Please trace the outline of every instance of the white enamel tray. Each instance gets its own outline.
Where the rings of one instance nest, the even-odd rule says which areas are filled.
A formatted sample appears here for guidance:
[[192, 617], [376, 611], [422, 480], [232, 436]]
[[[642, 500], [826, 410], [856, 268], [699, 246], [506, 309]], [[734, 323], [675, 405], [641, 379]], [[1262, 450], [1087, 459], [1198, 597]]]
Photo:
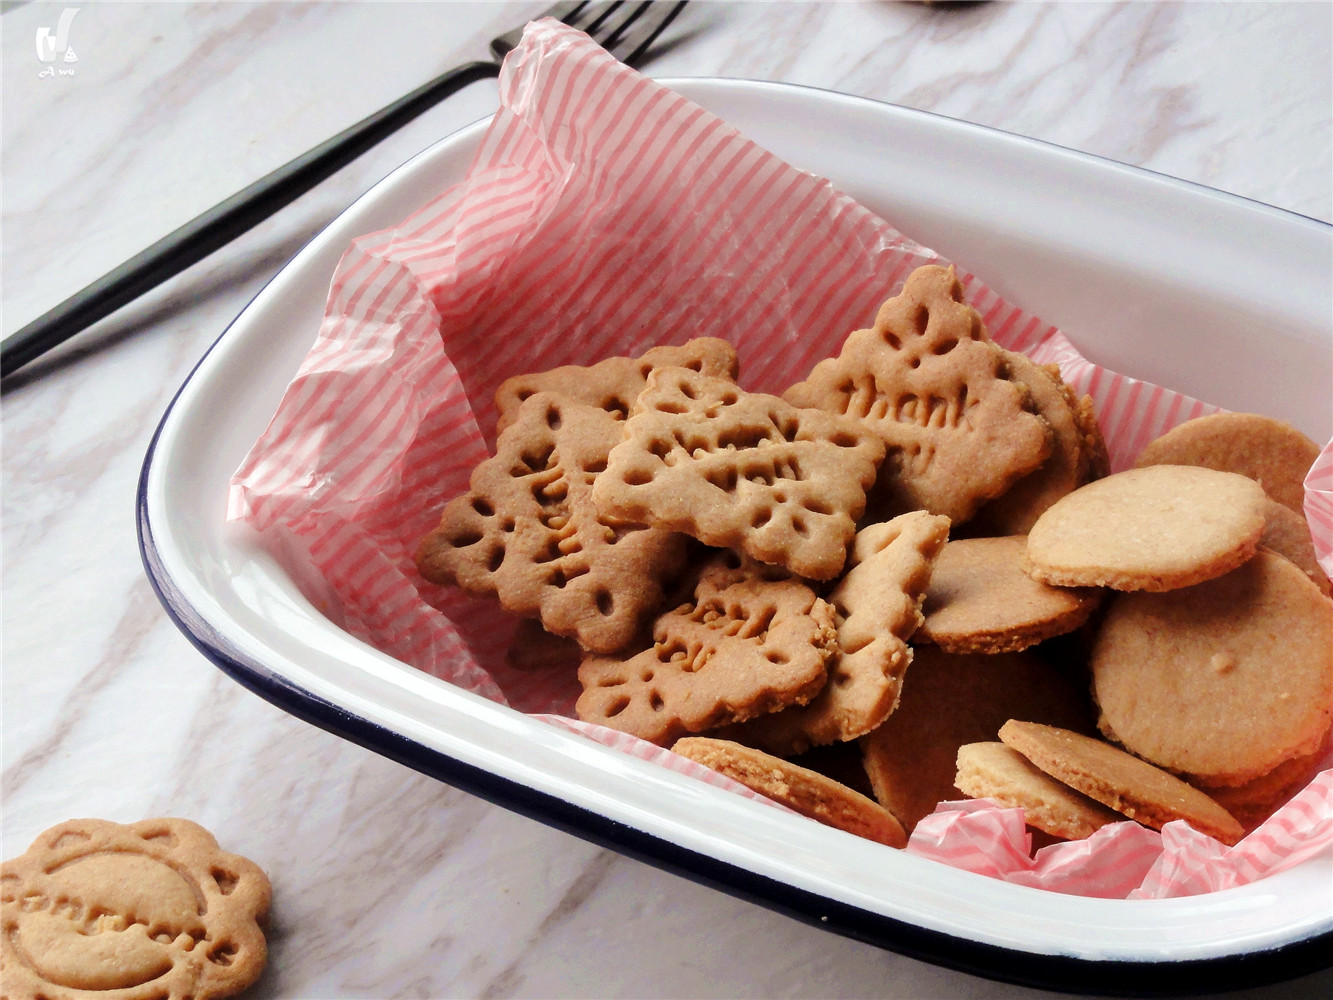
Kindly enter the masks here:
[[[463, 176], [485, 122], [444, 139], [386, 178], [301, 251], [237, 318], [186, 382], [163, 420], [144, 465], [137, 511], [145, 565], [165, 607], [198, 648], [236, 680], [295, 715], [455, 785], [603, 844], [839, 932], [914, 956], [994, 978], [1083, 992], [1168, 993], [1233, 988], [1297, 976], [1333, 961], [1333, 859], [1328, 854], [1248, 887], [1186, 899], [1130, 902], [1068, 897], [995, 881], [883, 848], [618, 753], [429, 677], [355, 640], [324, 617], [252, 539], [222, 523], [228, 478], [267, 423], [315, 335], [334, 265], [353, 236], [390, 225]], [[724, 80], [666, 81], [791, 163], [822, 175], [913, 237], [976, 273], [1005, 297], [1057, 325], [1096, 363], [1232, 408], [1265, 412], [1289, 420], [1322, 443], [1333, 429], [1333, 227], [1190, 184], [1003, 133], [853, 97], [784, 85]]]

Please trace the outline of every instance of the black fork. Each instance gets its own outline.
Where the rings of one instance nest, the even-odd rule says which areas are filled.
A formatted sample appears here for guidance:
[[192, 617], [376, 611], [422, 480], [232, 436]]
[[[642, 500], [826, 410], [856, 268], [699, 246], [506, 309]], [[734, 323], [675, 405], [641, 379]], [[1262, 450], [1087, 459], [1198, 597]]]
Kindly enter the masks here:
[[[494, 59], [469, 63], [445, 73], [257, 181], [170, 234], [5, 339], [0, 346], [0, 379], [9, 374], [245, 233], [430, 108], [473, 82], [498, 75], [502, 59], [520, 43], [522, 25], [491, 40]], [[555, 18], [584, 32], [628, 65], [636, 65], [686, 3], [663, 0], [597, 2], [559, 2], [539, 16]]]

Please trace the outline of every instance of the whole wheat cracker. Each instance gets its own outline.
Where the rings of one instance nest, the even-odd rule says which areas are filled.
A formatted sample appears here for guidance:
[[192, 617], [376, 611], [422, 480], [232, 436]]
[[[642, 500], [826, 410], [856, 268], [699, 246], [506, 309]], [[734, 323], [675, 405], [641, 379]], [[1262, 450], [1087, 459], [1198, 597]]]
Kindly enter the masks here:
[[1290, 758], [1268, 772], [1241, 785], [1215, 786], [1195, 781], [1196, 786], [1229, 812], [1249, 831], [1258, 827], [1298, 791], [1306, 786], [1322, 768], [1328, 757], [1333, 731], [1332, 727], [1316, 751]]
[[969, 797], [990, 799], [1005, 807], [1023, 809], [1027, 825], [1062, 839], [1079, 840], [1090, 836], [1103, 826], [1125, 820], [1125, 816], [1050, 776], [1002, 741], [965, 744], [957, 751], [955, 786]]
[[1299, 567], [1326, 596], [1333, 596], [1333, 586], [1318, 560], [1309, 524], [1304, 515], [1295, 512], [1277, 501], [1270, 499], [1264, 503], [1265, 524], [1258, 545], [1285, 557]]
[[1268, 495], [1298, 513], [1303, 511], [1305, 492], [1303, 482], [1321, 449], [1314, 441], [1289, 423], [1261, 414], [1229, 412], [1218, 412], [1184, 422], [1148, 444], [1137, 458], [1136, 467], [1166, 464], [1197, 466], [1244, 475], [1260, 483]]
[[1095, 731], [1086, 683], [1076, 683], [1036, 650], [996, 654], [951, 654], [929, 645], [917, 645], [904, 682], [900, 704], [884, 723], [859, 742], [875, 797], [910, 831], [941, 802], [960, 798], [964, 790], [955, 784], [959, 746], [996, 740], [1000, 727], [1012, 717], [1090, 732]]
[[575, 640], [547, 632], [538, 619], [522, 618], [516, 624], [514, 634], [505, 655], [505, 663], [516, 670], [530, 671], [557, 670], [576, 670], [582, 656], [582, 649]]
[[935, 644], [945, 651], [993, 653], [1017, 651], [1081, 627], [1089, 618], [1102, 597], [1100, 589], [1053, 587], [1032, 578], [1022, 569], [1027, 539], [1022, 535], [957, 539], [949, 541], [936, 559], [923, 607], [924, 619], [915, 640]]

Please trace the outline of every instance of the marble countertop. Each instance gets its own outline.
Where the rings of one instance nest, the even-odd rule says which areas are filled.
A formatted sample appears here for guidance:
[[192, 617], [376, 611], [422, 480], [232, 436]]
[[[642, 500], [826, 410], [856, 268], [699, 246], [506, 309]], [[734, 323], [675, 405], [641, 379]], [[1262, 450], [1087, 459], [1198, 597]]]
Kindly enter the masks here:
[[[603, 849], [460, 792], [290, 717], [231, 681], [202, 658], [164, 614], [142, 570], [134, 529], [135, 485], [152, 432], [178, 385], [230, 320], [292, 254], [358, 195], [420, 148], [495, 109], [495, 83], [481, 82], [427, 114], [258, 228], [8, 380], [3, 397], [3, 856], [19, 855], [41, 830], [75, 816], [130, 821], [163, 814], [192, 818], [271, 873], [275, 890], [270, 965], [251, 997], [532, 997], [1018, 997], [1048, 995], [939, 968], [830, 934]], [[3, 15], [3, 333], [11, 332], [222, 198], [455, 63], [486, 56], [489, 38], [541, 12], [542, 2], [452, 3], [128, 3], [76, 6], [67, 41], [78, 61], [43, 64], [33, 44], [40, 27], [55, 27], [66, 4], [6, 3]], [[677, 21], [647, 74], [790, 81], [889, 101], [1030, 136], [1218, 188], [1325, 221], [1333, 220], [1333, 6], [1327, 3], [694, 3]], [[1333, 972], [1242, 994], [1267, 998], [1323, 995], [1333, 990]]]

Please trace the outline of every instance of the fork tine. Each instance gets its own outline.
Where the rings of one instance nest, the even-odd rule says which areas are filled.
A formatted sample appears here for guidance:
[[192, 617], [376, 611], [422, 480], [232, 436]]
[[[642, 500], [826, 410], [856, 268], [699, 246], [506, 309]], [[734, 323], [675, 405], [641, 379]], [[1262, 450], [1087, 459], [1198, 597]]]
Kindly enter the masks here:
[[686, 5], [686, 0], [671, 2], [667, 0], [644, 0], [618, 28], [621, 37], [601, 42], [614, 54], [628, 65], [634, 65], [646, 52]]
[[[637, 2], [622, 0], [567, 0], [548, 9], [539, 17], [552, 17], [587, 34], [622, 61], [631, 66], [639, 60], [685, 5], [685, 0], [641, 0]], [[502, 57], [519, 44], [523, 29], [519, 28], [493, 40], [492, 49], [498, 57]]]
[[602, 30], [606, 22], [618, 9], [625, 5], [624, 0], [585, 0], [585, 2], [570, 4], [574, 8], [560, 15], [556, 15], [548, 11], [549, 16], [558, 16], [559, 20], [568, 25], [591, 35]]
[[[562, 0], [531, 19], [536, 20], [551, 18], [586, 31], [589, 26], [619, 4], [621, 0], [613, 2], [591, 2], [591, 0]], [[491, 49], [497, 60], [502, 59], [520, 43], [526, 25], [519, 26], [492, 39]]]

